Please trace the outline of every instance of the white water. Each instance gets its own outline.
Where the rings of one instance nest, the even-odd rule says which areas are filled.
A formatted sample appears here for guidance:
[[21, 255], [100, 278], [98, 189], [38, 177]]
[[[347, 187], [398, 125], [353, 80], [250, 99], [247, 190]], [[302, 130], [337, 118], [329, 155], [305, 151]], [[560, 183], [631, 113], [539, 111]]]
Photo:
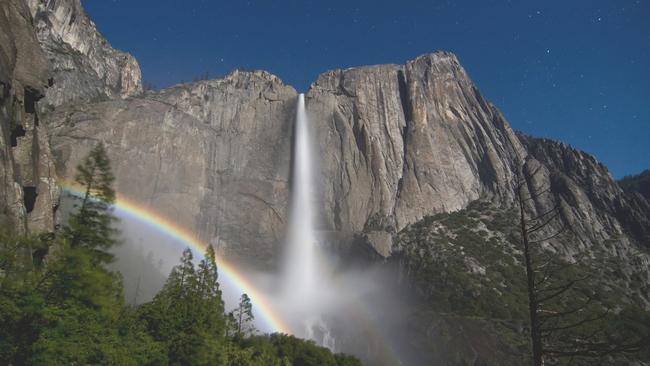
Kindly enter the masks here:
[[310, 147], [309, 129], [305, 108], [304, 95], [300, 94], [298, 104], [295, 129], [295, 135], [293, 163], [292, 191], [290, 215], [287, 259], [285, 285], [288, 292], [294, 299], [299, 300], [305, 296], [311, 295], [316, 284], [316, 244], [313, 227], [312, 186], [312, 163]]
[[334, 349], [334, 343], [327, 326], [321, 315], [328, 301], [324, 274], [314, 230], [313, 185], [313, 171], [314, 163], [311, 148], [310, 127], [305, 108], [304, 94], [300, 94], [298, 100], [294, 140], [292, 190], [288, 239], [285, 268], [284, 287], [285, 306], [290, 306], [296, 328], [302, 330], [301, 336], [312, 339], [324, 346]]

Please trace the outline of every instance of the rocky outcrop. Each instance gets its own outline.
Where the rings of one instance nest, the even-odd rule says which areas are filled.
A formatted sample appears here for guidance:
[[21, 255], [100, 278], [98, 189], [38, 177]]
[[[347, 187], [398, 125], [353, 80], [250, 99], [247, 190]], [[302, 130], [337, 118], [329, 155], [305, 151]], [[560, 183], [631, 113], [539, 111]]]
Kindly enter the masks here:
[[71, 178], [76, 165], [99, 140], [105, 142], [116, 178], [116, 189], [122, 195], [165, 216], [231, 255], [269, 263], [280, 250], [276, 247], [284, 235], [289, 186], [292, 124], [297, 94], [293, 88], [285, 85], [276, 77], [265, 72], [243, 72], [235, 71], [223, 79], [181, 85], [137, 98], [58, 108], [48, 119], [53, 132], [52, 140], [61, 176]]
[[507, 207], [514, 203], [514, 177], [520, 169], [529, 174], [529, 189], [551, 188], [549, 194], [535, 196], [531, 214], [548, 211], [556, 205], [561, 206], [561, 219], [555, 226], [569, 225], [576, 234], [576, 242], [562, 245], [573, 246], [567, 253], [607, 240], [616, 239], [626, 247], [628, 238], [638, 245], [647, 246], [650, 241], [650, 212], [646, 201], [630, 199], [611, 177], [607, 169], [591, 156], [558, 142], [515, 134], [498, 110], [483, 98], [453, 54], [438, 52], [421, 56], [403, 65], [382, 65], [331, 71], [320, 76], [306, 95], [320, 154], [321, 183], [324, 231], [363, 233], [361, 239], [385, 257], [390, 255], [390, 235], [428, 215], [459, 210], [478, 198], [488, 199]]
[[520, 138], [529, 153], [529, 157], [542, 164], [544, 170], [543, 181], [536, 183], [540, 186], [549, 187], [555, 202], [561, 203], [563, 218], [583, 244], [597, 243], [610, 239], [620, 239], [624, 241], [629, 238], [639, 245], [646, 248], [650, 247], [650, 213], [648, 201], [641, 196], [635, 197], [625, 193], [613, 178], [606, 167], [592, 156], [577, 150], [563, 143], [546, 139], [534, 138], [521, 134]]
[[39, 41], [47, 57], [53, 78], [53, 86], [46, 91], [44, 100], [40, 102], [41, 107], [50, 108], [69, 103], [95, 101], [111, 98], [128, 97], [142, 92], [141, 73], [138, 63], [130, 54], [114, 49], [98, 31], [83, 9], [79, 0], [26, 0], [34, 19]]
[[[318, 150], [322, 199], [322, 230], [353, 235], [361, 231], [383, 257], [390, 255], [392, 233], [430, 213], [457, 210], [483, 195], [506, 201], [512, 198], [511, 183], [515, 158], [524, 153], [521, 144], [497, 110], [482, 98], [453, 54], [440, 52], [420, 57], [404, 66], [388, 65], [332, 71], [321, 76], [307, 93], [308, 109]], [[221, 80], [178, 86], [126, 102], [114, 101], [99, 103], [80, 108], [59, 108], [51, 119], [56, 128], [53, 141], [63, 167], [60, 174], [71, 177], [73, 167], [86, 150], [80, 148], [79, 140], [100, 139], [106, 142], [116, 165], [119, 191], [129, 196], [142, 198], [162, 212], [182, 217], [185, 225], [196, 229], [204, 240], [221, 241], [235, 247], [242, 256], [256, 248], [271, 248], [280, 244], [287, 215], [286, 205], [296, 93], [271, 74], [236, 72]], [[168, 105], [175, 114], [173, 123], [182, 135], [185, 123], [179, 123], [178, 118], [199, 121], [212, 128], [200, 140], [180, 138], [177, 144], [191, 150], [203, 145], [199, 151], [168, 153], [169, 144], [157, 145], [155, 136], [167, 134], [163, 116], [152, 105]], [[162, 155], [182, 158], [149, 160], [131, 150], [152, 149], [165, 151]], [[155, 185], [156, 181], [174, 191], [190, 188], [186, 196], [166, 197]], [[130, 122], [139, 129], [149, 126], [147, 131], [127, 130]], [[171, 166], [165, 170], [156, 169], [161, 160]], [[174, 203], [183, 197], [182, 212]], [[147, 140], [130, 140], [135, 136], [150, 136]], [[94, 128], [85, 131], [76, 120]], [[122, 170], [128, 166], [138, 166], [136, 170]]]
[[58, 203], [58, 191], [53, 161], [50, 152], [46, 126], [40, 122], [36, 103], [42, 96], [48, 82], [47, 63], [35, 36], [30, 13], [22, 0], [9, 0], [0, 3], [0, 223], [3, 228], [9, 227], [19, 232], [53, 230], [56, 223], [56, 207]]
[[321, 75], [308, 92], [308, 108], [312, 117], [320, 150], [322, 173], [325, 225], [328, 230], [359, 231], [378, 220], [397, 230], [431, 213], [455, 211], [484, 195], [506, 201], [512, 198], [511, 180], [515, 161], [525, 153], [519, 141], [496, 108], [484, 100], [454, 55], [446, 52], [439, 52], [419, 57], [403, 66], [383, 65], [332, 71]]

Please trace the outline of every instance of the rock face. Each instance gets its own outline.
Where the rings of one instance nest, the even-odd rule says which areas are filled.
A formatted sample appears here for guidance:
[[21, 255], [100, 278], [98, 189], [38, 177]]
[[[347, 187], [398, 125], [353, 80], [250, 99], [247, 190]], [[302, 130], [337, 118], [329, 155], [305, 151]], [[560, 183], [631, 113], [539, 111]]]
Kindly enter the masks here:
[[544, 182], [537, 183], [550, 188], [557, 201], [561, 203], [563, 218], [585, 245], [614, 238], [630, 238], [639, 245], [646, 248], [650, 247], [650, 213], [648, 201], [641, 195], [626, 194], [612, 177], [606, 167], [592, 156], [557, 141], [534, 138], [520, 134], [519, 136], [529, 153], [529, 158], [541, 163], [545, 171]]
[[[517, 138], [496, 109], [482, 98], [453, 54], [440, 52], [420, 57], [404, 66], [387, 65], [333, 71], [322, 75], [307, 93], [308, 107], [320, 156], [323, 230], [351, 235], [364, 231], [381, 256], [390, 256], [391, 234], [427, 214], [460, 209], [482, 195], [510, 201], [514, 162], [524, 151]], [[179, 196], [167, 196], [153, 184], [162, 184], [172, 191], [190, 188], [182, 203], [184, 224], [197, 230], [202, 238], [213, 242], [221, 240], [244, 256], [255, 248], [272, 248], [280, 244], [287, 215], [286, 205], [296, 93], [273, 76], [263, 72], [249, 73], [236, 72], [225, 79], [175, 87], [128, 102], [113, 101], [89, 105], [83, 108], [59, 108], [50, 118], [56, 126], [53, 141], [60, 160], [65, 166], [59, 173], [71, 177], [73, 168], [86, 150], [77, 141], [100, 139], [106, 142], [116, 165], [119, 191], [131, 197], [147, 197], [146, 203], [174, 216]], [[168, 153], [169, 144], [157, 145], [155, 136], [183, 132], [185, 124], [176, 122], [179, 130], [166, 132], [161, 116], [150, 107], [154, 101], [174, 107], [173, 112], [185, 114], [213, 129], [203, 141], [179, 139], [177, 144], [191, 148], [206, 145], [198, 152]], [[132, 149], [148, 149], [163, 150], [162, 156], [178, 156], [182, 159], [161, 159], [172, 166], [161, 171], [159, 157], [151, 161], [131, 153]], [[150, 132], [125, 130], [130, 120], [138, 128], [151, 127]], [[92, 130], [82, 130], [75, 121], [94, 126]], [[132, 134], [149, 138], [131, 141]], [[135, 166], [140, 168], [124, 171], [122, 167]], [[246, 183], [238, 179], [239, 175], [247, 177]], [[189, 169], [197, 163], [197, 171]]]
[[[534, 184], [551, 186], [553, 195], [536, 200], [533, 211], [561, 203], [564, 221], [575, 225], [583, 245], [623, 236], [642, 246], [649, 245], [649, 203], [624, 193], [602, 165], [589, 156], [558, 143], [515, 135], [499, 111], [482, 97], [453, 53], [437, 52], [419, 57], [402, 65], [381, 65], [330, 71], [321, 75], [306, 94], [307, 108], [312, 122], [319, 169], [320, 228], [331, 238], [348, 242], [366, 242], [382, 257], [391, 256], [393, 234], [427, 215], [460, 210], [479, 197], [509, 206], [514, 200], [513, 180], [524, 161], [528, 170], [537, 165], [542, 172]], [[140, 69], [132, 56], [112, 48], [96, 29], [77, 0], [28, 0], [41, 46], [47, 57], [55, 79], [39, 106], [53, 132], [52, 140], [61, 176], [71, 178], [77, 163], [98, 139], [107, 143], [118, 176], [118, 191], [170, 217], [178, 218], [183, 226], [193, 229], [199, 237], [245, 257], [277, 253], [283, 237], [286, 219], [296, 91], [266, 72], [235, 72], [223, 79], [182, 85], [141, 95]]]
[[73, 102], [85, 102], [120, 97], [128, 97], [142, 92], [141, 73], [138, 63], [133, 56], [113, 48], [97, 30], [94, 23], [90, 20], [81, 5], [80, 0], [26, 0], [35, 22], [38, 38], [47, 57], [54, 81], [54, 85], [46, 91], [44, 100], [40, 102], [41, 107], [53, 107]]
[[291, 148], [291, 134], [297, 94], [293, 88], [285, 85], [276, 77], [265, 72], [236, 72], [223, 79], [177, 86], [137, 98], [58, 108], [48, 119], [53, 132], [52, 139], [62, 177], [73, 177], [75, 166], [99, 140], [105, 143], [117, 178], [116, 189], [122, 195], [165, 216], [196, 233], [200, 238], [231, 254], [267, 261], [276, 253], [284, 233], [288, 197]]
[[47, 62], [36, 39], [29, 10], [21, 0], [8, 0], [0, 3], [0, 209], [0, 225], [12, 228], [19, 232], [32, 231], [53, 231], [56, 221], [55, 210], [58, 203], [58, 190], [52, 157], [50, 152], [46, 126], [40, 123], [36, 103], [42, 96], [47, 84]]
[[[541, 171], [531, 186], [550, 185], [553, 195], [537, 198], [532, 210], [544, 210], [561, 203], [563, 220], [575, 227], [582, 247], [613, 238], [626, 238], [644, 247], [648, 242], [648, 216], [646, 208], [630, 200], [600, 163], [590, 156], [559, 143], [516, 135], [495, 107], [483, 99], [454, 55], [442, 51], [416, 58], [405, 65], [382, 65], [331, 71], [320, 76], [306, 95], [318, 158], [321, 229], [332, 238], [354, 242], [359, 237], [382, 257], [390, 257], [393, 234], [426, 215], [459, 210], [480, 197], [509, 207], [514, 202], [514, 176], [524, 163], [529, 170], [538, 165]], [[107, 144], [117, 172], [119, 192], [172, 217], [178, 217], [184, 226], [194, 229], [202, 239], [218, 245], [241, 257], [270, 257], [280, 252], [286, 219], [296, 92], [274, 76], [264, 72], [235, 72], [223, 79], [177, 86], [136, 98], [59, 108], [47, 118], [54, 131], [52, 139], [62, 175], [71, 178], [74, 166], [98, 138]]]
[[529, 186], [549, 186], [552, 194], [536, 197], [532, 210], [541, 212], [561, 203], [563, 221], [573, 226], [582, 245], [628, 236], [639, 245], [646, 246], [650, 243], [647, 202], [630, 199], [611, 177], [606, 168], [591, 156], [554, 141], [532, 138], [514, 133], [497, 109], [482, 97], [454, 56], [443, 51], [419, 57], [403, 66], [383, 65], [332, 71], [321, 75], [308, 92], [308, 109], [312, 116], [320, 151], [322, 175], [321, 184], [324, 229], [341, 232], [364, 233], [364, 239], [386, 257], [386, 233], [396, 232], [426, 215], [459, 210], [478, 198], [486, 198], [507, 206], [514, 202], [514, 175], [522, 167], [530, 173], [537, 165], [539, 172]]
[[453, 54], [438, 52], [419, 57], [403, 66], [387, 65], [338, 70], [322, 74], [308, 92], [308, 108], [312, 116], [321, 154], [325, 226], [327, 230], [352, 231], [383, 229], [398, 230], [428, 214], [458, 210], [483, 195], [506, 201], [512, 198], [511, 184], [515, 160], [526, 153], [519, 141], [498, 111], [481, 96]]

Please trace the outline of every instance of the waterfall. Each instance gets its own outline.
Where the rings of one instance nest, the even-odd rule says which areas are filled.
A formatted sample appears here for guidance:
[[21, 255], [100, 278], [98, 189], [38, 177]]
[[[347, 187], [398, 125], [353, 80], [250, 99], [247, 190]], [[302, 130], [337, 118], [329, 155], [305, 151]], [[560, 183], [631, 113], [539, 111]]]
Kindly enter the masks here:
[[295, 130], [292, 185], [292, 192], [290, 212], [288, 250], [288, 260], [286, 264], [287, 273], [286, 284], [292, 298], [298, 300], [313, 293], [316, 282], [316, 244], [313, 226], [312, 188], [312, 165], [308, 121], [305, 109], [304, 95], [300, 94], [298, 102]]
[[313, 171], [314, 163], [311, 149], [310, 128], [305, 106], [304, 94], [300, 94], [298, 100], [294, 137], [293, 168], [289, 229], [285, 268], [284, 289], [286, 304], [290, 307], [295, 319], [297, 328], [303, 330], [301, 336], [311, 338], [322, 345], [334, 349], [334, 343], [326, 323], [322, 317], [322, 312], [328, 301], [325, 297], [325, 286], [319, 252], [314, 230], [314, 213], [313, 200], [314, 196], [313, 181]]

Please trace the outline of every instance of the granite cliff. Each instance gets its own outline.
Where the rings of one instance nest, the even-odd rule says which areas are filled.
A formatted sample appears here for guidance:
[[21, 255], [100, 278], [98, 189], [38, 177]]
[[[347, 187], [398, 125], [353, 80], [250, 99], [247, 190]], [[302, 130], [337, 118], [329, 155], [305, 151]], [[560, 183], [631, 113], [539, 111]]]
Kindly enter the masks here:
[[[629, 237], [636, 245], [648, 246], [647, 202], [630, 199], [613, 180], [604, 166], [588, 155], [553, 141], [536, 139], [514, 133], [499, 111], [483, 98], [453, 53], [439, 52], [418, 57], [404, 65], [380, 65], [329, 71], [318, 77], [306, 94], [320, 166], [321, 229], [340, 238], [364, 237], [384, 258], [391, 254], [392, 234], [430, 214], [460, 210], [480, 197], [506, 205], [513, 204], [513, 175], [526, 160], [543, 165], [543, 179], [552, 184], [555, 198], [565, 203], [563, 214], [569, 222], [580, 222], [580, 236], [585, 244], [619, 236]], [[296, 91], [267, 72], [234, 72], [222, 79], [179, 85], [156, 92], [142, 93], [139, 65], [133, 57], [111, 47], [85, 13], [79, 1], [28, 0], [39, 43], [49, 62], [41, 65], [41, 73], [49, 65], [53, 85], [45, 89], [38, 108], [52, 130], [51, 139], [61, 176], [70, 178], [77, 161], [95, 140], [104, 140], [115, 158], [119, 192], [174, 217], [178, 217], [203, 239], [243, 253], [261, 248], [274, 253], [282, 240], [286, 216]]]
[[[320, 174], [321, 230], [331, 237], [370, 244], [383, 258], [391, 255], [393, 234], [427, 215], [460, 210], [476, 199], [485, 198], [506, 206], [514, 202], [513, 178], [520, 166], [541, 166], [535, 184], [552, 186], [553, 196], [538, 199], [534, 211], [560, 202], [564, 219], [576, 229], [582, 247], [613, 238], [621, 238], [631, 246], [648, 246], [647, 202], [630, 199], [612, 178], [606, 168], [590, 156], [555, 141], [535, 139], [514, 133], [497, 109], [483, 98], [453, 54], [438, 52], [416, 58], [403, 66], [385, 65], [338, 70], [322, 74], [305, 95], [319, 155]], [[124, 100], [118, 99], [58, 108], [47, 116], [61, 177], [70, 177], [74, 166], [95, 140], [107, 143], [118, 176], [117, 190], [193, 228], [203, 240], [216, 244], [239, 256], [255, 253], [269, 260], [281, 245], [287, 213], [295, 90], [267, 72], [235, 72], [222, 79], [181, 85]]]
[[65, 104], [75, 104], [114, 98], [123, 98], [140, 93], [142, 89], [140, 69], [136, 60], [129, 54], [113, 49], [98, 31], [83, 9], [79, 0], [7, 0], [0, 4], [0, 93], [0, 176], [2, 180], [0, 202], [0, 221], [20, 231], [52, 231], [58, 223], [57, 210], [59, 203], [59, 188], [49, 141], [48, 123], [43, 123], [42, 117], [56, 107]]
[[99, 32], [82, 7], [80, 0], [26, 0], [34, 21], [37, 37], [49, 63], [50, 72], [53, 79], [53, 85], [45, 91], [45, 98], [39, 103], [42, 108], [50, 108], [69, 103], [77, 103], [132, 96], [142, 92], [141, 73], [138, 63], [134, 57], [127, 53], [114, 49]]
[[[123, 196], [168, 217], [228, 255], [273, 268], [282, 250], [288, 211], [293, 131], [297, 91], [265, 71], [235, 71], [221, 79], [195, 82], [143, 93], [138, 62], [130, 55], [112, 48], [97, 30], [77, 0], [7, 0], [0, 7], [0, 224], [18, 227], [20, 231], [50, 231], [56, 226], [59, 191], [56, 180], [73, 179], [75, 166], [99, 140], [106, 145], [117, 178], [116, 189]], [[403, 65], [378, 65], [330, 71], [320, 75], [305, 94], [318, 158], [319, 226], [323, 242], [339, 242], [345, 253], [362, 253], [378, 262], [396, 261], [409, 270], [413, 245], [427, 244], [423, 252], [441, 249], [418, 235], [430, 235], [431, 218], [456, 212], [495, 218], [515, 205], [514, 178], [521, 170], [531, 190], [546, 186], [550, 193], [535, 198], [528, 208], [531, 214], [559, 206], [561, 222], [570, 227], [576, 240], [551, 242], [553, 249], [571, 258], [580, 253], [604, 253], [624, 262], [622, 287], [636, 282], [650, 283], [648, 271], [650, 240], [650, 201], [643, 191], [615, 181], [606, 168], [592, 156], [555, 141], [530, 137], [513, 131], [497, 108], [483, 97], [453, 53], [439, 52], [419, 56]], [[460, 250], [469, 272], [481, 273], [482, 259]], [[633, 290], [646, 309], [650, 303], [647, 285]], [[469, 340], [461, 346], [477, 353], [483, 352]], [[464, 323], [468, 327], [487, 330], [483, 325]]]
[[270, 259], [279, 251], [286, 221], [291, 150], [291, 134], [297, 94], [293, 88], [285, 85], [276, 77], [265, 72], [236, 72], [223, 79], [176, 86], [138, 97], [58, 108], [47, 117], [53, 131], [52, 145], [59, 163], [59, 174], [63, 177], [72, 177], [77, 162], [99, 141], [105, 141], [117, 179], [116, 188], [120, 194], [165, 215], [197, 233], [200, 238], [233, 255]]
[[12, 228], [19, 232], [32, 231], [53, 231], [55, 226], [59, 191], [56, 180], [46, 125], [41, 122], [36, 102], [41, 99], [48, 84], [48, 64], [36, 38], [29, 9], [22, 0], [7, 0], [0, 4], [0, 226]]

